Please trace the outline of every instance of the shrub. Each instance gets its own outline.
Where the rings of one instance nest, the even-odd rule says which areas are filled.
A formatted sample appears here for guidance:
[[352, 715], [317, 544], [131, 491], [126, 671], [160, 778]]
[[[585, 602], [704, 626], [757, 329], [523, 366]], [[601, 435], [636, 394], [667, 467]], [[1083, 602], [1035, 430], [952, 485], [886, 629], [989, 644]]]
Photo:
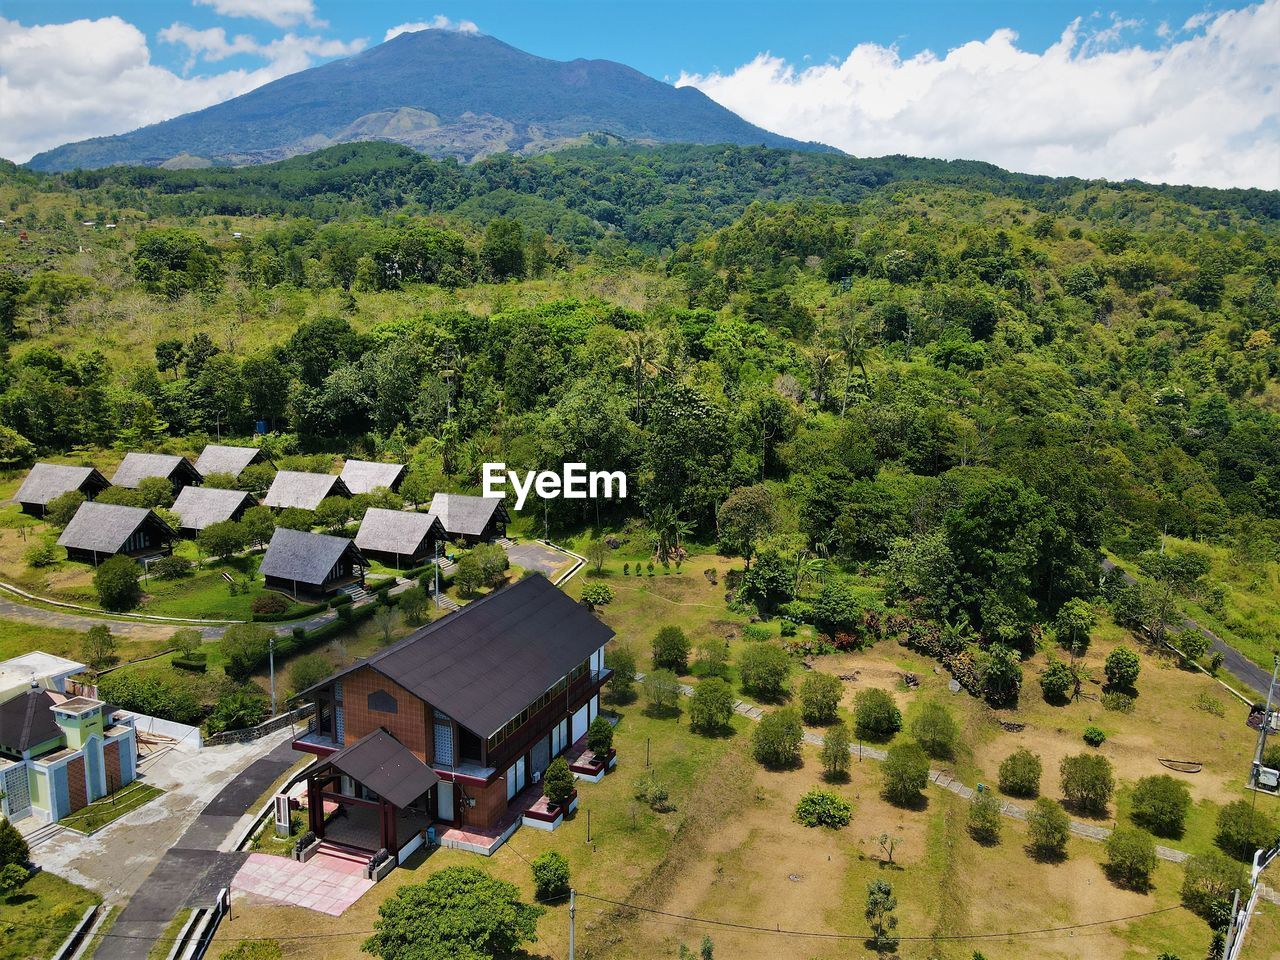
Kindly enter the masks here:
[[269, 711], [269, 702], [255, 690], [240, 689], [229, 692], [219, 699], [213, 711], [206, 722], [206, 728], [210, 734], [231, 730], [243, 729], [255, 726], [267, 719]]
[[1101, 697], [1103, 708], [1111, 711], [1132, 714], [1136, 700], [1130, 695], [1114, 691], [1105, 691]]
[[1075, 673], [1067, 663], [1056, 657], [1051, 656], [1045, 670], [1041, 673], [1039, 680], [1045, 700], [1051, 703], [1061, 703], [1067, 701], [1075, 689], [1076, 679]]
[[58, 548], [54, 539], [42, 537], [31, 544], [23, 553], [23, 559], [27, 566], [36, 569], [52, 566], [59, 560]]
[[414, 586], [399, 594], [399, 607], [407, 623], [414, 627], [420, 625], [426, 620], [430, 602], [427, 592], [420, 586]]
[[329, 607], [335, 609], [352, 604], [353, 600], [350, 594], [344, 593], [340, 593], [329, 600]]
[[98, 687], [99, 697], [123, 709], [185, 724], [199, 723], [203, 713], [196, 686], [197, 680], [166, 670], [162, 671], [118, 670], [101, 677]]
[[734, 697], [730, 685], [724, 680], [718, 677], [709, 677], [697, 683], [691, 698], [689, 708], [690, 724], [693, 729], [706, 733], [711, 733], [727, 728], [730, 724], [733, 715]]
[[803, 731], [799, 716], [794, 709], [782, 709], [765, 715], [756, 726], [752, 734], [752, 752], [755, 759], [764, 766], [774, 769], [795, 767], [800, 763]]
[[137, 606], [142, 596], [140, 584], [140, 568], [134, 560], [122, 554], [118, 554], [109, 558], [96, 568], [93, 577], [93, 584], [102, 608], [111, 611], [127, 611]]
[[1035, 797], [1038, 793], [1042, 771], [1042, 765], [1039, 756], [1022, 747], [1010, 755], [999, 765], [999, 790], [1009, 795], [1027, 798]]
[[45, 509], [44, 520], [52, 526], [58, 528], [63, 528], [67, 526], [82, 504], [86, 501], [86, 497], [78, 490], [70, 490], [59, 495], [48, 502]]
[[654, 670], [645, 675], [642, 685], [650, 709], [662, 713], [678, 709], [680, 690], [679, 682], [675, 675], [667, 670]]
[[833, 675], [812, 671], [806, 674], [800, 685], [799, 692], [802, 718], [805, 723], [811, 725], [824, 725], [834, 722], [837, 717], [837, 710], [843, 691], [843, 685], [839, 679]]
[[177, 580], [190, 574], [194, 566], [193, 562], [185, 557], [174, 555], [169, 555], [153, 561], [148, 568], [151, 575], [161, 580]]
[[207, 669], [207, 655], [203, 653], [194, 653], [186, 656], [181, 655], [176, 656], [171, 660], [171, 664], [176, 668], [195, 673], [204, 673]]
[[1270, 846], [1277, 838], [1276, 824], [1266, 812], [1255, 808], [1249, 800], [1239, 799], [1225, 805], [1219, 812], [1215, 842], [1227, 854], [1249, 863], [1257, 849]]
[[1134, 822], [1157, 836], [1172, 838], [1180, 837], [1184, 829], [1185, 817], [1193, 804], [1187, 784], [1168, 775], [1152, 775], [1139, 779], [1134, 788], [1131, 800], [1131, 817]]
[[984, 697], [991, 703], [998, 706], [1016, 704], [1019, 694], [1023, 677], [1020, 659], [1016, 651], [1000, 643], [993, 643], [978, 656], [976, 663], [979, 678], [982, 684]]
[[607, 649], [605, 656], [605, 664], [612, 672], [609, 682], [609, 698], [612, 702], [624, 704], [634, 699], [634, 687], [636, 676], [636, 662], [634, 653], [628, 648], [624, 646]]
[[601, 758], [607, 756], [613, 745], [614, 733], [613, 725], [604, 717], [597, 715], [589, 725], [587, 733], [587, 744], [592, 753]]
[[824, 735], [820, 756], [827, 779], [840, 779], [847, 775], [851, 761], [850, 752], [850, 740], [847, 726], [843, 721], [838, 720], [828, 727]]
[[690, 643], [683, 630], [677, 626], [665, 626], [658, 631], [652, 643], [652, 660], [655, 668], [670, 670], [677, 673], [687, 673]]
[[551, 762], [544, 774], [543, 781], [543, 794], [550, 804], [563, 808], [568, 804], [574, 791], [574, 777], [565, 758], [561, 756]]
[[590, 608], [606, 605], [613, 601], [615, 597], [613, 590], [608, 584], [596, 581], [585, 584], [581, 594], [582, 602]]
[[738, 669], [744, 691], [765, 701], [776, 702], [785, 698], [789, 688], [790, 658], [782, 648], [768, 642], [753, 642], [746, 645], [738, 659]]
[[1063, 792], [1068, 802], [1082, 812], [1100, 815], [1105, 813], [1114, 788], [1114, 780], [1111, 763], [1106, 757], [1091, 753], [1084, 753], [1063, 758], [1060, 765], [1060, 778]]
[[557, 851], [549, 850], [535, 857], [531, 864], [531, 868], [535, 891], [535, 898], [544, 901], [558, 898], [568, 893], [570, 882], [570, 870], [568, 860]]
[[262, 615], [273, 615], [282, 613], [289, 609], [291, 605], [290, 600], [281, 594], [274, 592], [264, 592], [252, 600], [251, 609], [253, 614]]
[[1029, 846], [1034, 855], [1039, 857], [1058, 859], [1065, 855], [1069, 831], [1070, 819], [1060, 805], [1045, 797], [1039, 797], [1027, 815]]
[[11, 863], [0, 866], [0, 900], [5, 900], [22, 887], [29, 878], [30, 874], [27, 867], [16, 863]]
[[973, 795], [969, 807], [967, 818], [969, 832], [979, 843], [990, 844], [998, 842], [1002, 825], [1001, 803], [993, 793], [984, 790]]
[[649, 773], [638, 779], [634, 786], [634, 795], [636, 799], [646, 803], [656, 812], [665, 813], [674, 809], [669, 802], [669, 794], [666, 788], [659, 782], [654, 774]]
[[1104, 665], [1104, 670], [1107, 681], [1109, 687], [1124, 690], [1135, 690], [1140, 671], [1140, 662], [1136, 653], [1123, 645], [1113, 650], [1106, 658]]
[[1216, 717], [1223, 717], [1225, 713], [1225, 708], [1223, 702], [1219, 699], [1205, 692], [1200, 692], [1196, 697], [1194, 703], [1195, 708], [1200, 710]]
[[323, 655], [313, 653], [304, 655], [294, 660], [289, 666], [289, 689], [295, 694], [307, 689], [327, 678], [333, 671], [331, 664]]
[[221, 953], [218, 960], [282, 960], [283, 954], [279, 941], [272, 939], [240, 941], [233, 947]]
[[1192, 855], [1184, 864], [1184, 877], [1181, 889], [1181, 900], [1187, 908], [1212, 924], [1218, 924], [1229, 913], [1234, 890], [1246, 888], [1247, 876], [1245, 868], [1217, 851], [1209, 851], [1205, 853]]
[[0, 867], [16, 864], [23, 867], [30, 861], [30, 852], [27, 843], [21, 834], [8, 819], [0, 819]]
[[81, 641], [81, 651], [86, 664], [93, 668], [100, 668], [106, 665], [114, 659], [116, 647], [116, 641], [109, 628], [104, 624], [96, 624], [87, 631]]
[[1270, 743], [1265, 748], [1262, 755], [1262, 762], [1264, 766], [1273, 769], [1280, 769], [1280, 743]]
[[1157, 863], [1155, 839], [1146, 831], [1128, 827], [1117, 827], [1108, 838], [1106, 842], [1107, 861], [1104, 867], [1108, 875], [1116, 884], [1144, 892], [1150, 886], [1150, 876]]
[[814, 788], [807, 791], [797, 803], [795, 810], [795, 820], [808, 827], [826, 827], [837, 829], [847, 826], [851, 819], [852, 808], [849, 802], [833, 792]]
[[904, 806], [916, 803], [927, 783], [929, 770], [928, 759], [923, 750], [917, 743], [897, 743], [890, 747], [882, 767], [883, 776], [882, 795], [893, 804]]
[[1087, 744], [1096, 748], [1100, 746], [1107, 738], [1105, 732], [1096, 726], [1090, 725], [1083, 730], [1082, 738]]
[[902, 716], [892, 696], [887, 692], [878, 688], [869, 688], [858, 692], [855, 698], [855, 731], [859, 739], [880, 742], [887, 741], [902, 728]]
[[719, 637], [711, 637], [704, 640], [697, 645], [697, 673], [703, 677], [720, 677], [728, 680], [728, 662], [729, 658], [727, 641]]
[[958, 728], [954, 719], [948, 709], [939, 702], [930, 700], [925, 702], [911, 724], [911, 734], [926, 753], [936, 759], [946, 759], [952, 757], [958, 736]]
[[269, 629], [258, 624], [236, 624], [227, 628], [222, 639], [221, 648], [224, 659], [224, 669], [227, 675], [238, 682], [246, 681], [253, 672], [266, 659], [272, 634]]

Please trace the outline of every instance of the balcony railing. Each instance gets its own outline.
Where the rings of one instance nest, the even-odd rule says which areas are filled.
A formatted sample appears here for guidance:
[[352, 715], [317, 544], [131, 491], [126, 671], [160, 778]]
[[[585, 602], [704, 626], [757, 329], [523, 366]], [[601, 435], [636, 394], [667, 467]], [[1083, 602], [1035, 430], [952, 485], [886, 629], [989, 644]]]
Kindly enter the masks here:
[[555, 698], [531, 717], [510, 736], [488, 753], [488, 766], [502, 770], [516, 757], [521, 755], [535, 742], [548, 732], [554, 718], [560, 718], [568, 711], [569, 705], [594, 689], [599, 689], [613, 673], [610, 669], [599, 671], [589, 671], [574, 680], [563, 693]]

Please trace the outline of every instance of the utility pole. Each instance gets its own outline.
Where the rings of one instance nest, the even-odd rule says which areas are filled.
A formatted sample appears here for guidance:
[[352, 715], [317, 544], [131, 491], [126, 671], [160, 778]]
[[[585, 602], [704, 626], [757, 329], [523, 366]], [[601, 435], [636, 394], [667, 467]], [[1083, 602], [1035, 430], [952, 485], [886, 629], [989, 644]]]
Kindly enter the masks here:
[[1273, 696], [1278, 673], [1280, 669], [1280, 657], [1273, 656], [1273, 673], [1269, 687], [1265, 710], [1260, 727], [1254, 761], [1248, 782], [1254, 787], [1256, 800], [1257, 779], [1262, 763], [1262, 757], [1270, 727], [1270, 722], [1273, 700]]
[[576, 911], [575, 900], [575, 890], [571, 888], [570, 893], [569, 916], [569, 941], [568, 956], [569, 960], [574, 960], [575, 954], [575, 915]]
[[435, 554], [434, 561], [434, 601], [437, 608], [439, 608], [440, 592], [440, 545], [438, 539], [434, 543], [434, 550]]
[[271, 698], [271, 715], [274, 717], [277, 711], [277, 706], [274, 665], [274, 646], [276, 637], [273, 631], [269, 641], [269, 667]]

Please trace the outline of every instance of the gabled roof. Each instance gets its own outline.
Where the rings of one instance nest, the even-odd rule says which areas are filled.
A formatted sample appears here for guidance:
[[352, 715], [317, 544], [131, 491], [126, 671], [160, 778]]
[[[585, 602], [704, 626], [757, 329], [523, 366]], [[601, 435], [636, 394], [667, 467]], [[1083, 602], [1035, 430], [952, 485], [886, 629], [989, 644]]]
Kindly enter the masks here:
[[446, 533], [438, 518], [432, 513], [420, 513], [374, 508], [368, 508], [355, 538], [355, 543], [363, 550], [379, 551], [410, 556], [418, 552], [429, 535], [439, 540], [445, 539]]
[[313, 510], [328, 496], [350, 496], [350, 492], [340, 477], [335, 475], [282, 470], [277, 473], [263, 501], [264, 505], [281, 508], [294, 507]]
[[362, 564], [366, 561], [352, 540], [342, 537], [276, 528], [259, 568], [259, 574], [315, 585], [323, 584], [330, 571], [343, 555], [349, 551], [354, 554], [353, 559]]
[[430, 511], [440, 517], [443, 526], [450, 535], [480, 536], [496, 512], [504, 521], [509, 518], [502, 498], [490, 498], [458, 494], [436, 493], [431, 500]]
[[210, 444], [205, 446], [195, 464], [196, 469], [205, 477], [213, 473], [227, 473], [238, 477], [244, 468], [255, 462], [265, 459], [260, 448], [253, 447]]
[[253, 506], [255, 502], [247, 492], [205, 487], [186, 486], [181, 490], [172, 507], [173, 512], [180, 518], [180, 526], [185, 529], [202, 530], [212, 524], [230, 519], [243, 506]]
[[530, 576], [484, 597], [412, 633], [408, 637], [310, 688], [315, 689], [366, 665], [373, 668], [478, 735], [491, 736], [615, 635], [612, 629], [541, 576]]
[[427, 765], [387, 732], [378, 729], [329, 756], [325, 763], [346, 774], [397, 807], [406, 807], [439, 781], [438, 776]]
[[400, 482], [406, 469], [403, 464], [373, 462], [357, 460], [346, 460], [340, 476], [352, 494], [368, 493], [379, 487], [394, 489]]
[[155, 523], [163, 537], [172, 538], [175, 534], [151, 509], [99, 503], [90, 501], [82, 504], [57, 541], [61, 546], [110, 554], [118, 552], [133, 533], [145, 523]]
[[0, 705], [0, 743], [21, 752], [59, 736], [61, 732], [51, 709], [60, 699], [45, 689], [30, 689]]
[[105, 489], [111, 485], [96, 468], [38, 462], [31, 469], [14, 498], [18, 503], [46, 505], [59, 495], [74, 490], [89, 490], [95, 493]]
[[185, 457], [163, 454], [131, 452], [126, 454], [111, 481], [114, 485], [130, 488], [136, 488], [142, 480], [152, 477], [161, 477], [172, 480], [177, 479], [185, 483], [199, 482], [200, 474]]

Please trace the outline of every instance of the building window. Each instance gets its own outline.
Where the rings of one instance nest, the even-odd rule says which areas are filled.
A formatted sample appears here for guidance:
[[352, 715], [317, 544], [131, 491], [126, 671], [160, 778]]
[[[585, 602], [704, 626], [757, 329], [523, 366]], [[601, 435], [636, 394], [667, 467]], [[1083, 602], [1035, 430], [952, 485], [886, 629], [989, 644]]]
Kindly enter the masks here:
[[435, 710], [434, 723], [434, 753], [435, 763], [440, 766], [452, 766], [454, 762], [454, 750], [452, 725], [447, 716]]
[[394, 714], [398, 712], [398, 705], [395, 698], [384, 690], [378, 690], [368, 695], [368, 709], [372, 711]]

